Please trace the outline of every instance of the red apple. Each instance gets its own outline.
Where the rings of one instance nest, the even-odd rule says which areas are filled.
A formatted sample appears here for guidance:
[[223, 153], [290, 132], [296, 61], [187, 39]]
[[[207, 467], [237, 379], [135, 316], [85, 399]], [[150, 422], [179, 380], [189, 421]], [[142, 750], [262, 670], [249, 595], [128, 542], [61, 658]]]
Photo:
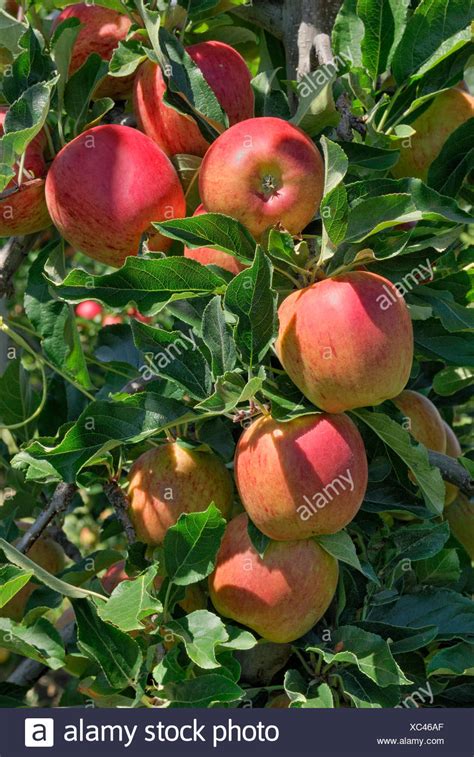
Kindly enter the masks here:
[[474, 116], [474, 97], [468, 93], [456, 88], [452, 88], [437, 95], [427, 109], [410, 125], [416, 130], [416, 134], [400, 142], [400, 159], [391, 172], [396, 178], [415, 177], [426, 180], [430, 166], [438, 156], [450, 135], [461, 125]]
[[[135, 81], [134, 96], [134, 108], [140, 127], [150, 137], [170, 156], [181, 153], [203, 156], [209, 145], [202, 135], [194, 120], [179, 113], [165, 104], [163, 98], [166, 88], [160, 67], [150, 61], [146, 61], [140, 68]], [[205, 79], [215, 94], [218, 101], [227, 114], [231, 125], [253, 116], [254, 102], [253, 91], [250, 84], [250, 73], [244, 60], [239, 53], [227, 44], [216, 41], [206, 41], [188, 47], [187, 52], [202, 72]]]
[[[87, 60], [92, 53], [97, 53], [104, 61], [110, 61], [113, 53], [121, 41], [125, 40], [132, 24], [131, 19], [126, 15], [105, 7], [91, 3], [76, 3], [63, 9], [53, 23], [52, 32], [56, 29], [59, 24], [69, 18], [78, 18], [82, 25], [73, 48], [69, 70], [70, 76], [76, 72]], [[118, 98], [130, 96], [133, 85], [134, 75], [125, 77], [114, 77], [108, 76], [99, 86], [95, 93], [95, 98], [108, 97]]]
[[[209, 248], [203, 247], [192, 249], [184, 247], [184, 256], [195, 260], [199, 262], [203, 265], [216, 265], [226, 270], [235, 275], [245, 269], [245, 266], [238, 261], [235, 257], [226, 252]], [[200, 215], [207, 212], [201, 203], [192, 216]]]
[[210, 594], [213, 605], [222, 615], [249, 627], [269, 641], [284, 643], [295, 640], [311, 629], [326, 611], [334, 595], [338, 579], [338, 562], [312, 539], [283, 542], [270, 542], [261, 559], [251, 543], [247, 531], [248, 519], [246, 514], [240, 514], [229, 523], [218, 553], [215, 569], [209, 579]]
[[97, 316], [101, 315], [103, 311], [102, 306], [98, 303], [92, 300], [88, 300], [80, 303], [76, 306], [75, 310], [76, 316], [89, 320], [94, 320]]
[[446, 453], [446, 434], [444, 422], [439, 412], [433, 403], [425, 396], [415, 391], [410, 390], [406, 390], [392, 400], [397, 407], [404, 415], [406, 419], [406, 427], [416, 441], [422, 444], [429, 449], [442, 453]]
[[269, 416], [259, 418], [240, 437], [235, 456], [235, 479], [242, 501], [249, 516], [259, 530], [272, 539], [280, 541], [302, 539], [321, 534], [333, 534], [341, 530], [354, 518], [362, 503], [366, 491], [368, 474], [366, 454], [363, 441], [357, 428], [350, 418], [344, 415], [319, 414], [302, 416], [291, 421], [280, 423]]
[[289, 295], [279, 308], [280, 326], [276, 349], [281, 362], [291, 379], [307, 398], [327, 412], [337, 413], [360, 407], [376, 405], [399, 394], [408, 381], [413, 357], [413, 332], [410, 316], [405, 302], [392, 282], [374, 273], [357, 271], [326, 279]]
[[[51, 223], [45, 199], [45, 177], [47, 170], [44, 154], [46, 146], [46, 137], [42, 130], [27, 147], [21, 185], [18, 185], [18, 163], [15, 168], [16, 175], [0, 195], [0, 237], [5, 237], [35, 233], [47, 228]], [[8, 110], [8, 106], [0, 106], [0, 137], [4, 134], [3, 126]]]
[[[444, 428], [446, 433], [446, 454], [454, 458], [460, 457], [462, 454], [462, 448], [454, 431], [447, 423], [443, 421]], [[457, 498], [459, 491], [458, 487], [448, 482], [445, 482], [445, 487], [446, 491], [445, 498], [445, 506], [449, 505]]]
[[269, 228], [280, 222], [291, 234], [298, 234], [314, 217], [319, 207], [324, 185], [324, 164], [319, 152], [311, 141], [300, 129], [279, 118], [262, 117], [248, 120], [235, 125], [219, 136], [206, 153], [201, 168], [199, 182], [201, 199], [208, 211], [227, 214], [242, 222], [258, 240]]
[[143, 233], [154, 235], [151, 222], [185, 216], [186, 208], [184, 194], [176, 172], [169, 160], [153, 141], [137, 130], [120, 125], [103, 125], [86, 131], [64, 147], [55, 159], [48, 174], [46, 185], [46, 200], [53, 221], [61, 233], [72, 246], [99, 261], [117, 267], [121, 266], [128, 255], [137, 255]]
[[129, 488], [130, 514], [138, 539], [146, 544], [157, 545], [161, 544], [169, 527], [175, 524], [182, 513], [204, 511], [213, 501], [225, 517], [229, 517], [233, 498], [233, 489], [231, 476], [219, 458], [212, 454], [185, 448], [174, 442], [164, 444], [145, 453], [136, 460], [129, 473]]

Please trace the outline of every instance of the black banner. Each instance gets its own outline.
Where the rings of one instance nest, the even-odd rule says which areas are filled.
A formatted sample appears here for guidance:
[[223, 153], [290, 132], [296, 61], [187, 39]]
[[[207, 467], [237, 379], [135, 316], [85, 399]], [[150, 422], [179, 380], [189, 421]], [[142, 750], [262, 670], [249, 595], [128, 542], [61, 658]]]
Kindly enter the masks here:
[[163, 709], [117, 710], [91, 709], [68, 709], [0, 710], [0, 757], [31, 757], [31, 749], [44, 748], [50, 756], [86, 755], [90, 757], [153, 755], [207, 757], [211, 755], [230, 757], [244, 754], [277, 757], [295, 757], [301, 755], [381, 757], [385, 755], [428, 755], [432, 757], [472, 757], [474, 744], [472, 713], [465, 709], [384, 709], [376, 710], [354, 709], [326, 710], [304, 709], [280, 710], [250, 709], [228, 710], [169, 710]]

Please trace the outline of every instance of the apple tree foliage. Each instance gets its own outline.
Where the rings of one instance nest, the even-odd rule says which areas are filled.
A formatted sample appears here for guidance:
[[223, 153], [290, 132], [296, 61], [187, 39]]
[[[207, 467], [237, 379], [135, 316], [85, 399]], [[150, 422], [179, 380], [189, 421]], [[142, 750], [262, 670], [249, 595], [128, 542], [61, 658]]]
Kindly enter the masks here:
[[[344, 0], [333, 28], [332, 43], [338, 66], [316, 67], [302, 87], [286, 80], [286, 46], [233, 4], [207, 0], [178, 1], [171, 20], [167, 2], [102, 1], [97, 4], [140, 15], [144, 30], [120, 44], [108, 66], [95, 55], [68, 81], [68, 63], [77, 28], [68, 21], [49, 39], [50, 11], [67, 3], [31, 1], [21, 22], [0, 11], [0, 40], [12, 63], [2, 82], [2, 98], [15, 112], [14, 127], [2, 141], [0, 179], [5, 187], [12, 175], [11, 144], [17, 156], [45, 124], [54, 149], [89, 127], [117, 116], [112, 99], [91, 100], [98, 82], [108, 74], [130, 76], [148, 56], [165, 63], [171, 51], [178, 52], [167, 80], [169, 106], [192, 115], [209, 141], [218, 135], [209, 119], [215, 102], [195, 91], [181, 45], [214, 38], [232, 44], [244, 55], [252, 72], [257, 115], [275, 115], [292, 121], [315, 140], [326, 160], [325, 190], [320, 212], [299, 240], [276, 228], [262, 248], [236, 219], [214, 214], [159, 223], [157, 228], [174, 242], [170, 254], [147, 253], [129, 258], [120, 270], [109, 269], [79, 254], [68, 256], [57, 233], [44, 238], [19, 269], [2, 318], [5, 360], [0, 378], [0, 481], [4, 492], [0, 513], [0, 608], [33, 576], [37, 584], [20, 623], [0, 616], [0, 645], [12, 654], [0, 672], [0, 706], [22, 706], [31, 684], [8, 683], [8, 677], [27, 657], [54, 672], [64, 670], [59, 705], [135, 706], [264, 706], [273, 693], [287, 693], [292, 707], [413, 707], [412, 694], [430, 685], [437, 706], [462, 706], [474, 700], [474, 608], [470, 598], [474, 585], [470, 559], [443, 516], [444, 486], [425, 449], [412, 440], [392, 402], [351, 413], [363, 435], [369, 459], [369, 487], [360, 513], [341, 534], [319, 538], [321, 545], [340, 560], [341, 576], [335, 599], [320, 624], [284, 651], [280, 664], [272, 665], [272, 651], [249, 631], [216, 615], [211, 606], [186, 614], [178, 604], [187, 586], [207, 583], [225, 526], [212, 502], [206, 512], [184, 516], [168, 531], [162, 549], [126, 541], [123, 525], [106, 497], [108, 483], [124, 483], [130, 464], [156, 441], [171, 436], [214, 451], [230, 466], [242, 422], [264, 404], [280, 421], [315, 411], [285, 375], [274, 354], [278, 298], [314, 278], [317, 267], [328, 276], [363, 264], [404, 287], [415, 333], [415, 357], [409, 386], [428, 394], [468, 449], [474, 370], [471, 246], [473, 194], [468, 178], [474, 167], [472, 133], [462, 126], [450, 137], [425, 180], [391, 178], [401, 142], [413, 133], [410, 125], [434, 94], [470, 77], [470, 3], [466, 0], [423, 0], [407, 3]], [[19, 535], [17, 520], [36, 520], [61, 482], [78, 486], [63, 518], [72, 558], [56, 578], [38, 567], [13, 546]], [[182, 257], [183, 246], [222, 249], [250, 267], [236, 276]], [[124, 316], [121, 323], [105, 327], [74, 317], [74, 305], [86, 299], [98, 300], [109, 314]], [[182, 155], [174, 160], [186, 189], [190, 213], [196, 208], [199, 159]], [[123, 557], [131, 578], [107, 596], [97, 576]], [[355, 125], [350, 142], [338, 127], [349, 110]], [[61, 633], [55, 622], [72, 605], [74, 623]], [[266, 539], [253, 528], [250, 536], [261, 553]], [[130, 307], [151, 318], [147, 324], [127, 315]], [[191, 335], [196, 347], [170, 350]], [[459, 462], [472, 474], [474, 464], [468, 453]], [[263, 659], [268, 676], [252, 675]], [[159, 592], [153, 588], [156, 575], [165, 577]]]

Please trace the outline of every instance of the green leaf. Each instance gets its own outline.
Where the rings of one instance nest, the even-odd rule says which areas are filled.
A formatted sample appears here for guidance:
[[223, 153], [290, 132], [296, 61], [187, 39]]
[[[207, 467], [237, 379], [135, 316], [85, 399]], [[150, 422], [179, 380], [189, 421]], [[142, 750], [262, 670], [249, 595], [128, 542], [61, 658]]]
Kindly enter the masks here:
[[226, 320], [222, 305], [221, 297], [215, 296], [208, 304], [203, 313], [202, 326], [202, 338], [211, 355], [212, 365], [212, 373], [215, 378], [221, 376], [227, 372], [232, 371], [236, 364], [237, 356], [232, 334], [232, 330]]
[[425, 559], [439, 553], [448, 539], [450, 534], [449, 524], [446, 521], [441, 523], [415, 524], [393, 533], [393, 539], [398, 551], [397, 560], [401, 559], [415, 561]]
[[347, 231], [348, 211], [347, 193], [343, 183], [348, 167], [348, 159], [344, 151], [340, 146], [323, 136], [321, 142], [325, 160], [325, 180], [324, 195], [321, 203], [320, 212], [325, 232], [323, 239], [322, 260], [326, 260], [331, 254], [331, 245], [336, 246], [344, 240]]
[[256, 247], [256, 243], [249, 231], [237, 220], [228, 216], [217, 213], [204, 213], [197, 216], [154, 223], [153, 226], [161, 233], [168, 237], [182, 242], [188, 247], [192, 249], [204, 247], [227, 252], [243, 262], [247, 262], [253, 259]]
[[191, 116], [195, 119], [203, 137], [209, 142], [214, 140], [220, 132], [215, 128], [216, 124], [222, 128], [229, 127], [228, 119], [212, 89], [207, 82], [202, 72], [192, 59], [176, 36], [161, 27], [158, 33], [159, 49], [155, 49], [162, 69], [163, 77], [167, 85], [167, 89], [164, 96], [164, 102], [171, 107], [181, 112]]
[[247, 528], [249, 538], [253, 547], [257, 552], [262, 559], [267, 548], [271, 542], [271, 539], [261, 532], [249, 518]]
[[333, 708], [334, 704], [332, 692], [327, 683], [310, 683], [309, 685], [298, 671], [292, 669], [286, 671], [284, 681], [285, 691], [293, 704], [297, 707], [302, 708]]
[[15, 103], [30, 87], [47, 81], [53, 73], [53, 68], [50, 58], [45, 54], [44, 47], [40, 44], [40, 39], [35, 33], [32, 27], [28, 28], [20, 40], [19, 44], [21, 51], [19, 55], [15, 57], [11, 66], [6, 69], [2, 82], [3, 94], [9, 103]]
[[[23, 154], [27, 146], [40, 132], [46, 120], [50, 106], [51, 87], [54, 82], [36, 84], [25, 91], [11, 106], [5, 118], [4, 125], [4, 134], [0, 140], [0, 162], [13, 166], [19, 156]], [[0, 186], [0, 192], [4, 187]]]
[[86, 600], [76, 600], [72, 601], [78, 628], [78, 646], [81, 652], [100, 666], [109, 684], [116, 690], [122, 690], [133, 684], [137, 679], [142, 661], [142, 655], [139, 645], [129, 636], [100, 618], [93, 604]]
[[382, 688], [353, 668], [344, 668], [340, 672], [344, 692], [348, 695], [356, 708], [393, 708], [400, 702], [401, 698], [400, 686], [395, 685]]
[[399, 44], [395, 52], [392, 64], [392, 70], [396, 80], [400, 84], [404, 82], [421, 68], [443, 44], [447, 40], [470, 25], [472, 18], [472, 11], [471, 4], [465, 0], [421, 0], [409, 20]]
[[238, 702], [246, 692], [227, 676], [217, 673], [210, 673], [190, 680], [168, 684], [160, 691], [160, 695], [169, 701], [170, 707], [175, 708], [207, 708], [213, 705]]
[[255, 115], [258, 117], [279, 117], [288, 120], [291, 116], [287, 97], [281, 88], [278, 77], [278, 70], [271, 70], [269, 71], [261, 71], [252, 79], [251, 84], [255, 98]]
[[89, 105], [93, 95], [98, 86], [108, 73], [108, 63], [102, 59], [100, 55], [96, 53], [92, 53], [87, 60], [70, 78], [65, 86], [64, 99], [64, 103], [66, 112], [74, 122], [75, 128], [75, 135], [79, 133], [87, 122]]
[[165, 627], [184, 642], [188, 656], [198, 666], [205, 669], [211, 669], [219, 667], [219, 663], [216, 658], [216, 647], [227, 641], [229, 637], [223, 622], [218, 616], [206, 610], [197, 610], [180, 619], [167, 622]]
[[20, 52], [19, 42], [21, 38], [25, 33], [27, 29], [25, 22], [21, 22], [11, 16], [2, 8], [0, 11], [0, 37], [2, 41], [2, 46], [4, 47], [12, 53], [16, 54]]
[[339, 560], [355, 568], [372, 581], [378, 585], [381, 585], [371, 566], [368, 564], [361, 565], [360, 561], [357, 555], [353, 541], [347, 532], [343, 530], [335, 534], [325, 535], [315, 537], [315, 541], [329, 553]]
[[437, 373], [433, 380], [433, 388], [436, 393], [442, 396], [450, 396], [461, 390], [474, 384], [474, 370], [469, 368], [459, 367], [446, 367]]
[[0, 618], [0, 637], [1, 645], [17, 654], [27, 657], [49, 667], [54, 670], [59, 670], [65, 666], [65, 654], [60, 635], [53, 625], [43, 618], [39, 618], [29, 627], [6, 618]]
[[34, 572], [16, 568], [11, 565], [5, 565], [0, 568], [0, 608], [5, 606], [20, 590], [24, 586], [28, 583]]
[[415, 569], [418, 580], [423, 584], [446, 586], [457, 582], [461, 575], [461, 571], [460, 560], [456, 549], [443, 549], [434, 556], [418, 561]]
[[[259, 376], [252, 378], [247, 384], [243, 377], [237, 372], [229, 372], [217, 379], [215, 387], [215, 392], [206, 400], [198, 405], [196, 409], [209, 411], [213, 413], [228, 413], [235, 409], [239, 404], [246, 403], [262, 388], [264, 377]], [[259, 372], [261, 374], [265, 372], [262, 367]]]
[[409, 433], [403, 429], [400, 425], [383, 413], [362, 409], [351, 411], [357, 417], [369, 426], [379, 438], [403, 460], [413, 473], [419, 485], [428, 509], [437, 513], [442, 513], [444, 506], [445, 487], [439, 470], [431, 467], [429, 463], [427, 450], [423, 445], [415, 443]]
[[457, 195], [465, 179], [474, 168], [474, 148], [472, 135], [474, 131], [474, 118], [471, 118], [455, 130], [444, 143], [439, 154], [432, 163], [428, 172], [427, 184], [441, 194], [453, 197]]
[[69, 74], [69, 70], [73, 48], [80, 30], [80, 22], [78, 18], [73, 17], [64, 20], [55, 30], [51, 42], [51, 53], [59, 75], [59, 79], [57, 88], [58, 98], [58, 111], [62, 113], [63, 107], [65, 90]]
[[463, 365], [469, 368], [474, 367], [474, 343], [470, 334], [459, 332], [455, 335], [447, 334], [441, 323], [433, 319], [422, 321], [414, 321], [415, 348], [417, 353], [421, 353], [426, 357], [436, 360], [440, 358], [445, 362], [457, 366]]
[[157, 565], [153, 565], [141, 575], [134, 579], [122, 581], [114, 590], [110, 598], [98, 608], [98, 614], [103, 621], [111, 623], [125, 633], [136, 630], [143, 630], [144, 626], [142, 621], [152, 615], [162, 611], [161, 603], [152, 595], [154, 580], [157, 573]]
[[238, 318], [238, 322], [234, 330], [236, 345], [243, 358], [250, 367], [257, 366], [265, 355], [275, 334], [276, 326], [276, 311], [277, 297], [276, 293], [272, 288], [272, 266], [269, 259], [258, 246], [252, 266], [235, 276], [228, 286], [226, 291], [224, 303], [226, 308]]
[[100, 400], [90, 404], [79, 417], [75, 424], [68, 430], [60, 442], [55, 445], [50, 441], [44, 444], [40, 441], [34, 441], [12, 460], [12, 467], [29, 471], [29, 477], [41, 478], [45, 475], [49, 476], [55, 471], [60, 479], [72, 482], [83, 467], [92, 462], [103, 453], [111, 450], [123, 443], [140, 441], [180, 422], [188, 422], [195, 418], [193, 411], [175, 400], [148, 391], [129, 396], [116, 402]]
[[382, 688], [395, 685], [405, 685], [412, 682], [406, 677], [392, 656], [388, 643], [383, 639], [375, 634], [368, 632], [354, 626], [347, 625], [340, 628], [334, 633], [331, 642], [331, 647], [343, 643], [343, 651], [333, 652], [319, 645], [309, 647], [307, 651], [314, 651], [320, 653], [326, 663], [339, 662], [345, 662], [355, 666], [366, 676]]
[[132, 38], [131, 39], [119, 42], [118, 46], [113, 52], [109, 65], [109, 75], [116, 77], [131, 76], [146, 59], [147, 57], [146, 51], [141, 41]]
[[181, 515], [176, 524], [168, 529], [164, 542], [164, 558], [167, 575], [173, 583], [183, 586], [194, 583], [205, 578], [212, 572], [219, 547], [225, 528], [225, 521], [216, 506], [212, 503], [206, 511]]
[[427, 666], [427, 670], [428, 676], [433, 675], [474, 675], [474, 643], [461, 642], [453, 645], [447, 648], [436, 651], [434, 655], [430, 657]]
[[398, 162], [399, 155], [399, 151], [392, 149], [387, 149], [354, 142], [345, 142], [340, 145], [346, 154], [349, 160], [349, 168], [364, 168], [376, 171], [387, 171]]
[[[24, 368], [20, 359], [10, 360], [5, 371], [0, 377], [0, 419], [3, 426], [12, 426], [21, 424], [33, 415], [39, 404], [39, 398], [34, 394], [30, 376]], [[28, 424], [15, 432], [26, 439], [32, 431], [32, 425]]]
[[357, 0], [344, 0], [341, 6], [333, 27], [332, 36], [333, 49], [336, 57], [345, 57], [350, 59], [353, 68], [357, 68], [362, 66], [362, 40], [364, 36], [364, 25], [357, 11]]
[[445, 291], [424, 286], [416, 290], [415, 298], [429, 303], [432, 307], [433, 315], [441, 320], [442, 324], [446, 330], [451, 333], [462, 331], [471, 332], [474, 330], [474, 309], [462, 306], [455, 301], [453, 294], [449, 291]]
[[361, 46], [363, 63], [374, 81], [389, 68], [390, 62], [394, 52], [399, 42], [404, 29], [408, 8], [407, 4], [398, 0], [358, 0], [357, 7], [358, 14], [364, 25], [365, 31]]
[[[56, 266], [62, 267], [62, 249], [53, 243], [40, 253], [30, 267], [27, 287], [24, 300], [25, 311], [35, 330], [41, 338], [44, 355], [51, 363], [87, 389], [92, 388], [74, 315], [72, 308], [52, 295], [43, 274], [48, 258]], [[61, 254], [61, 263], [58, 262]]]
[[393, 655], [402, 654], [420, 649], [429, 645], [436, 638], [438, 630], [436, 626], [428, 626], [419, 630], [391, 625], [387, 623], [368, 621], [358, 621], [355, 625], [369, 631], [381, 636], [389, 642], [391, 651]]
[[406, 628], [423, 628], [429, 625], [435, 625], [438, 629], [437, 638], [450, 640], [454, 637], [469, 640], [474, 636], [474, 604], [471, 599], [449, 589], [443, 588], [426, 588], [413, 594], [407, 594], [400, 597], [394, 602], [378, 607], [373, 605], [369, 610], [367, 620], [374, 620]]
[[132, 303], [144, 315], [157, 311], [172, 301], [205, 295], [217, 294], [226, 284], [225, 280], [208, 268], [193, 260], [182, 257], [174, 257], [149, 260], [136, 257], [129, 257], [122, 268], [109, 274], [92, 276], [85, 271], [78, 269], [71, 271], [61, 284], [56, 285], [54, 281], [50, 282], [58, 295], [68, 301], [77, 302], [90, 298], [96, 299], [113, 308], [124, 309]]
[[[338, 125], [340, 117], [335, 106], [332, 87], [336, 77], [337, 69], [334, 64], [321, 65], [314, 71], [307, 73], [298, 85], [298, 105], [296, 113], [289, 121], [302, 129], [311, 137], [317, 136], [325, 127]], [[342, 59], [334, 62], [345, 68], [347, 61]]]
[[132, 331], [135, 344], [139, 350], [150, 356], [151, 371], [158, 376], [170, 379], [176, 383], [197, 400], [202, 400], [209, 396], [212, 389], [211, 374], [209, 366], [204, 356], [197, 345], [195, 336], [190, 329], [189, 336], [180, 331], [167, 332], [163, 329], [150, 326], [135, 320], [132, 324]]

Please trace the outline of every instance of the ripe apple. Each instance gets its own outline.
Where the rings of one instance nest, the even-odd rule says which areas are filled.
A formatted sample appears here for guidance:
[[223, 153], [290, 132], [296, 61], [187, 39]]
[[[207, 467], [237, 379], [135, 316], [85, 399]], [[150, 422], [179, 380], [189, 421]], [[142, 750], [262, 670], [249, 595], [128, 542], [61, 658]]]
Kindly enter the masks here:
[[[113, 53], [121, 41], [125, 40], [132, 24], [131, 20], [128, 16], [108, 8], [89, 3], [78, 3], [65, 7], [53, 22], [52, 31], [56, 29], [59, 24], [70, 18], [78, 18], [81, 26], [73, 48], [69, 70], [70, 76], [76, 72], [87, 60], [92, 53], [97, 53], [104, 61], [110, 61]], [[124, 77], [114, 77], [108, 76], [99, 86], [94, 94], [95, 98], [111, 97], [118, 99], [127, 97], [132, 93], [134, 75]]]
[[425, 396], [417, 392], [410, 390], [406, 390], [392, 400], [399, 410], [405, 415], [407, 422], [407, 429], [411, 434], [415, 440], [422, 444], [429, 449], [442, 453], [446, 453], [446, 434], [444, 422], [439, 412], [433, 403]]
[[[205, 608], [207, 603], [204, 592], [198, 584], [193, 584], [185, 587], [185, 597], [178, 603], [186, 613], [190, 613], [196, 610]], [[122, 560], [109, 567], [101, 580], [102, 585], [109, 595], [123, 580], [131, 580], [125, 570], [125, 560]], [[155, 588], [159, 590], [164, 580], [162, 576], [156, 576], [154, 583]]]
[[[44, 535], [38, 539], [27, 552], [27, 556], [33, 561], [50, 573], [55, 574], [61, 571], [64, 567], [64, 553], [61, 547], [52, 539]], [[23, 617], [25, 608], [29, 598], [33, 592], [39, 585], [31, 579], [0, 611], [0, 617], [7, 617], [17, 622], [21, 621]]]
[[315, 215], [319, 207], [324, 185], [324, 167], [321, 155], [313, 143], [303, 131], [282, 119], [270, 117], [260, 117], [240, 122], [222, 133], [211, 146], [204, 157], [199, 176], [200, 197], [208, 211], [227, 214], [242, 222], [258, 240], [272, 226], [280, 222], [291, 234], [299, 234]]
[[101, 305], [97, 302], [91, 300], [87, 300], [78, 304], [75, 309], [76, 316], [89, 320], [94, 320], [98, 316], [102, 314], [103, 310]]
[[[233, 256], [228, 253], [219, 250], [203, 247], [192, 249], [184, 247], [184, 256], [195, 260], [199, 262], [203, 265], [216, 265], [236, 275], [246, 268]], [[207, 212], [201, 203], [192, 216], [200, 215]]]
[[430, 166], [438, 156], [448, 138], [455, 130], [469, 119], [474, 116], [474, 96], [457, 88], [452, 88], [437, 95], [429, 106], [411, 125], [417, 132], [407, 140], [401, 140], [400, 159], [391, 172], [396, 178], [415, 177], [426, 180]]
[[269, 641], [284, 643], [295, 640], [310, 630], [326, 611], [335, 593], [338, 579], [338, 562], [312, 539], [283, 542], [270, 542], [262, 559], [251, 543], [247, 530], [248, 516], [243, 512], [228, 524], [217, 556], [216, 567], [209, 579], [210, 594], [213, 605], [219, 613], [249, 627]]
[[[446, 454], [454, 458], [460, 457], [462, 454], [461, 446], [456, 435], [451, 427], [447, 423], [443, 421], [444, 428], [446, 433]], [[449, 482], [445, 482], [446, 493], [445, 498], [445, 506], [449, 506], [457, 497], [459, 493], [459, 488]]]
[[399, 394], [408, 381], [413, 357], [413, 333], [410, 315], [404, 300], [390, 281], [374, 273], [362, 271], [355, 271], [321, 281], [289, 295], [279, 307], [280, 325], [276, 348], [280, 361], [292, 380], [307, 398], [327, 412], [336, 413], [360, 407], [376, 405]]
[[175, 524], [181, 514], [203, 511], [213, 502], [221, 511], [224, 517], [229, 517], [233, 499], [233, 489], [231, 476], [220, 459], [213, 454], [184, 448], [176, 442], [170, 442], [146, 452], [135, 461], [129, 473], [129, 488], [130, 514], [138, 539], [146, 544], [155, 545], [161, 544], [169, 527]]
[[[146, 61], [140, 68], [136, 77], [134, 89], [134, 109], [140, 128], [159, 145], [167, 155], [188, 154], [204, 156], [209, 146], [193, 119], [178, 112], [164, 103], [163, 98], [166, 88], [160, 67], [151, 61]], [[205, 41], [186, 48], [187, 52], [202, 72], [205, 79], [215, 94], [217, 99], [229, 118], [230, 125], [246, 119], [252, 118], [254, 110], [254, 96], [250, 83], [251, 77], [245, 61], [238, 52], [228, 45], [218, 41]]]
[[169, 160], [153, 141], [137, 130], [121, 125], [102, 125], [86, 131], [64, 147], [54, 160], [47, 177], [46, 188], [46, 200], [53, 221], [61, 233], [72, 246], [99, 261], [117, 267], [121, 266], [128, 255], [137, 255], [142, 235], [148, 232], [153, 236], [152, 222], [184, 216], [186, 208], [184, 194], [176, 172]]
[[364, 444], [356, 425], [345, 414], [331, 415], [324, 413], [299, 417], [289, 422], [279, 422], [268, 416], [259, 418], [240, 436], [235, 457], [235, 475], [237, 487], [247, 513], [256, 526], [267, 536], [278, 541], [302, 539], [321, 534], [333, 534], [341, 530], [354, 518], [362, 503], [367, 486], [368, 470]]
[[474, 503], [470, 501], [465, 495], [461, 494], [456, 501], [447, 508], [445, 516], [449, 523], [452, 532], [456, 539], [464, 548], [470, 558], [474, 561]]
[[[18, 163], [15, 167], [16, 175], [0, 195], [0, 237], [6, 237], [34, 233], [47, 228], [51, 223], [45, 199], [45, 177], [47, 170], [44, 154], [46, 146], [46, 136], [42, 130], [27, 147], [21, 184], [18, 186], [19, 174]], [[0, 137], [4, 132], [3, 125], [9, 109], [5, 106], [0, 106]]]

